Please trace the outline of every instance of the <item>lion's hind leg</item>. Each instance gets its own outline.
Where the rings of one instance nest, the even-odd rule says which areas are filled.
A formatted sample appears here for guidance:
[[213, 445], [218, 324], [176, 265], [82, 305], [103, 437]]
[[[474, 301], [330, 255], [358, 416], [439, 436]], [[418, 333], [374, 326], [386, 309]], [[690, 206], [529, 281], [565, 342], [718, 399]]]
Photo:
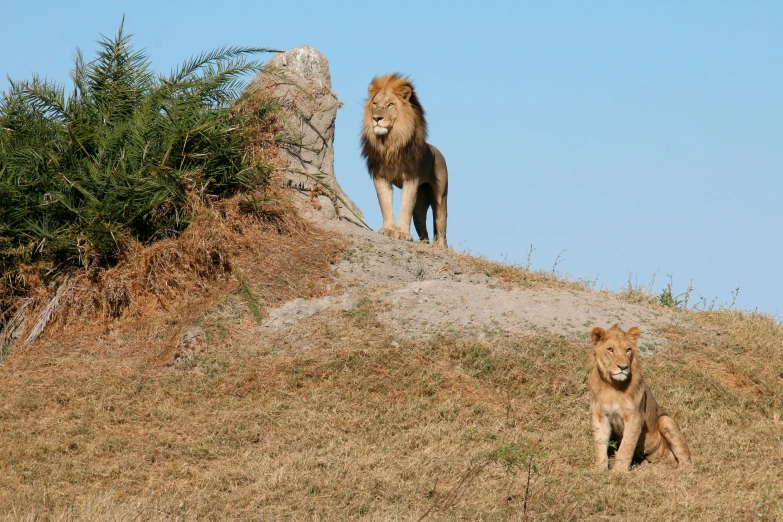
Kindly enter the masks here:
[[658, 419], [658, 428], [661, 434], [668, 443], [671, 450], [674, 456], [680, 465], [687, 465], [691, 463], [691, 459], [689, 449], [685, 438], [674, 419], [667, 415], [661, 415]]
[[433, 174], [434, 178], [432, 186], [432, 203], [434, 227], [434, 240], [435, 246], [439, 246], [444, 248], [448, 247], [446, 235], [447, 215], [448, 175], [448, 171], [445, 159], [441, 153], [435, 147], [430, 145], [430, 147], [434, 155], [434, 169]]
[[417, 190], [416, 201], [413, 213], [413, 220], [414, 226], [421, 242], [429, 243], [429, 238], [426, 225], [426, 218], [428, 210], [432, 204], [433, 195], [430, 183], [422, 183]]
[[439, 198], [433, 196], [433, 215], [435, 239], [435, 246], [447, 248], [446, 230], [447, 212], [446, 196]]

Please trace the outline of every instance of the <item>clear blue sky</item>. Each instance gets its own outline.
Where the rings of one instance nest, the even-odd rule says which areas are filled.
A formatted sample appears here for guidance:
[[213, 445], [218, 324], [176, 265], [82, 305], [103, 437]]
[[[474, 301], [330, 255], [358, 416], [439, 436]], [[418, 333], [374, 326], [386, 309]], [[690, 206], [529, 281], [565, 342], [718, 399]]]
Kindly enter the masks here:
[[337, 118], [336, 165], [339, 181], [376, 229], [381, 221], [373, 188], [359, 155], [358, 136], [366, 86], [374, 74], [397, 71], [412, 75], [428, 115], [431, 140], [445, 155], [450, 169], [449, 238], [452, 247], [524, 264], [530, 244], [534, 244], [533, 266], [550, 269], [561, 251], [566, 250], [558, 269], [615, 290], [627, 283], [629, 274], [640, 284], [648, 284], [656, 271], [655, 291], [659, 293], [672, 273], [676, 292], [683, 291], [691, 277], [697, 294], [730, 303], [732, 289], [740, 287], [737, 305], [779, 315], [783, 312], [782, 228], [783, 220], [783, 2], [711, 0], [640, 2], [613, 1], [509, 2], [295, 2], [107, 1], [96, 2], [15, 2], [5, 6], [0, 24], [0, 71], [18, 80], [35, 73], [66, 82], [76, 46], [89, 57], [100, 34], [114, 35], [123, 14], [136, 46], [147, 48], [156, 68], [165, 73], [191, 55], [226, 44], [290, 48], [307, 44], [319, 48], [330, 60], [334, 90], [345, 104]]

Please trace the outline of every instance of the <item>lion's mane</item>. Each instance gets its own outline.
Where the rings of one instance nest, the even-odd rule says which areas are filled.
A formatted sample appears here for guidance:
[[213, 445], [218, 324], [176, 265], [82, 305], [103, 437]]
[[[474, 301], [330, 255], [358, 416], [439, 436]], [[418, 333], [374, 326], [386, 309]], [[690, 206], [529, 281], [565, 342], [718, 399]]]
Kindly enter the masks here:
[[[380, 177], [398, 185], [405, 179], [410, 179], [415, 173], [427, 146], [427, 127], [424, 110], [419, 101], [412, 81], [408, 78], [396, 73], [373, 78], [369, 88], [371, 94], [364, 106], [363, 128], [361, 133], [362, 155], [366, 160], [368, 170], [373, 177]], [[372, 104], [374, 94], [385, 90], [394, 94], [399, 104], [400, 113], [390, 133], [386, 135], [379, 136], [373, 133]], [[406, 88], [410, 90], [410, 95], [406, 101], [399, 93]]]

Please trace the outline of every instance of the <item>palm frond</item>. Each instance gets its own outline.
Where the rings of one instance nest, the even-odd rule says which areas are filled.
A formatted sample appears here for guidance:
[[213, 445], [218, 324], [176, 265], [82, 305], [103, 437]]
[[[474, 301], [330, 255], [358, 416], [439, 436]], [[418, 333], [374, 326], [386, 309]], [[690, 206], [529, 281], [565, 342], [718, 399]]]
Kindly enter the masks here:
[[50, 119], [63, 119], [67, 118], [64, 88], [55, 82], [40, 78], [34, 74], [32, 81], [18, 83], [19, 91], [23, 97], [24, 102], [28, 104], [33, 110]]
[[282, 51], [269, 48], [253, 47], [224, 46], [218, 49], [207, 52], [203, 52], [193, 57], [186, 61], [180, 66], [172, 71], [166, 81], [172, 84], [178, 84], [198, 74], [201, 69], [207, 66], [217, 63], [259, 54], [272, 53], [277, 53]]

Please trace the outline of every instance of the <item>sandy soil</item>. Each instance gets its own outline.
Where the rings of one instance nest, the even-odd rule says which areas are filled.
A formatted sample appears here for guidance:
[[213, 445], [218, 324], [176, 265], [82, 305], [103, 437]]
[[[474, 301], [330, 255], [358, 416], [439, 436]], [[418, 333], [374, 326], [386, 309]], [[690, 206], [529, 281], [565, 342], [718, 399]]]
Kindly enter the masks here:
[[294, 325], [301, 320], [330, 309], [350, 309], [361, 296], [368, 296], [380, 303], [380, 318], [404, 336], [417, 337], [434, 335], [448, 331], [469, 331], [479, 335], [490, 330], [504, 332], [511, 335], [544, 329], [586, 340], [590, 329], [595, 326], [608, 327], [618, 322], [625, 329], [637, 324], [644, 332], [640, 345], [644, 351], [655, 349], [665, 343], [659, 332], [682, 319], [666, 311], [628, 303], [609, 293], [584, 290], [549, 288], [513, 288], [470, 268], [450, 251], [414, 242], [399, 241], [368, 230], [345, 219], [336, 219], [328, 199], [322, 197], [323, 209], [315, 212], [309, 199], [302, 197], [301, 202], [303, 213], [323, 227], [340, 233], [350, 239], [351, 254], [336, 267], [343, 294], [312, 300], [297, 299], [271, 311], [259, 331], [269, 332]]

